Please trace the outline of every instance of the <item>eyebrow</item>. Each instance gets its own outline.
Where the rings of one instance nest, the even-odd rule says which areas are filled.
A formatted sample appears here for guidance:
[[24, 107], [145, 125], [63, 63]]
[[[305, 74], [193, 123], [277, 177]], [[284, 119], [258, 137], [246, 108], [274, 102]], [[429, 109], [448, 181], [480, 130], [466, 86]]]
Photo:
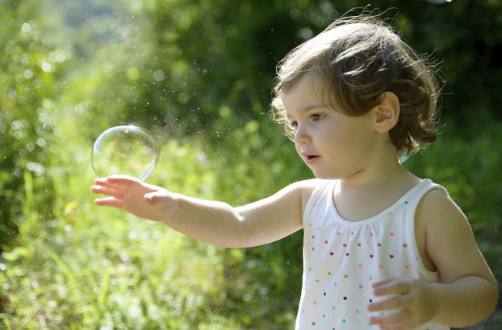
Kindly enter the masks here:
[[[310, 105], [300, 109], [299, 111], [298, 109], [298, 113], [303, 114], [301, 113], [305, 113], [315, 109], [328, 107], [328, 105], [326, 104], [316, 104], [314, 105]], [[286, 111], [286, 114], [288, 118], [290, 114]]]

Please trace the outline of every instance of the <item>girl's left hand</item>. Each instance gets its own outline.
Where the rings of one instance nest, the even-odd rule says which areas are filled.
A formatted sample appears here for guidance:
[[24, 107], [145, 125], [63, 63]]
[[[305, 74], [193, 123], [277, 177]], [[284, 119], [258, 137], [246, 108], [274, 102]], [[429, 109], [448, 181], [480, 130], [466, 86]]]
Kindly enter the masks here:
[[436, 315], [438, 310], [437, 295], [436, 290], [427, 282], [418, 280], [400, 279], [389, 279], [373, 284], [374, 294], [376, 297], [381, 296], [392, 295], [392, 297], [383, 301], [370, 304], [367, 309], [371, 312], [375, 312], [395, 310], [393, 313], [385, 316], [372, 316], [369, 321], [373, 325], [379, 325], [381, 329], [391, 329], [396, 330], [412, 329], [431, 320]]

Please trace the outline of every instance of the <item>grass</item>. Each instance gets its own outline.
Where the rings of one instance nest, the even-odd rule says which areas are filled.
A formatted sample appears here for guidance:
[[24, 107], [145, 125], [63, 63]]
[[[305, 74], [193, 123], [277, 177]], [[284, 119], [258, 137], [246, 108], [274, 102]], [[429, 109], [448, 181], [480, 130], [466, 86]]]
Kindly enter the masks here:
[[[57, 199], [52, 218], [41, 216], [36, 210], [31, 171], [25, 174], [24, 220], [20, 224], [20, 238], [15, 247], [3, 254], [6, 262], [0, 275], [0, 283], [9, 301], [6, 311], [0, 316], [4, 326], [9, 329], [76, 329], [85, 328], [114, 329], [147, 328], [170, 329], [238, 329], [235, 321], [222, 315], [225, 298], [222, 288], [224, 279], [222, 249], [196, 242], [173, 231], [161, 224], [145, 221], [113, 209], [99, 208], [93, 204], [94, 197], [89, 189], [94, 177], [89, 164], [90, 144], [79, 134], [78, 123], [73, 113], [60, 117], [60, 125], [56, 126], [54, 151], [59, 156], [48, 170], [54, 181]], [[195, 158], [201, 151], [196, 144], [182, 145], [173, 141], [164, 147], [163, 156], [152, 180], [159, 180], [178, 190], [210, 196], [212, 177], [200, 169]], [[203, 185], [203, 190], [186, 189]]]
[[[114, 209], [100, 208], [93, 204], [94, 196], [89, 189], [95, 177], [89, 162], [92, 141], [80, 129], [86, 115], [80, 107], [73, 112], [68, 106], [65, 111], [55, 112], [53, 120], [58, 123], [54, 131], [52, 151], [56, 156], [46, 173], [52, 177], [56, 197], [52, 215], [38, 214], [34, 173], [25, 171], [25, 198], [19, 238], [14, 247], [3, 253], [0, 263], [0, 286], [8, 300], [7, 307], [0, 316], [0, 324], [9, 329], [206, 329], [291, 328], [294, 321], [300, 281], [293, 273], [300, 265], [292, 265], [291, 260], [302, 251], [298, 238], [251, 250], [225, 250], [189, 239], [160, 224], [139, 219]], [[217, 198], [235, 205], [267, 195], [293, 177], [300, 178], [303, 172], [296, 172], [289, 149], [281, 149], [271, 143], [265, 148], [256, 128], [247, 132], [245, 128], [228, 137], [235, 142], [225, 155], [216, 147], [212, 150], [198, 138], [182, 142], [165, 138], [158, 167], [148, 181], [187, 194], [208, 199]], [[499, 178], [500, 156], [492, 143], [502, 140], [501, 128], [494, 124], [491, 129], [467, 142], [446, 131], [438, 143], [420, 155], [410, 159], [406, 164], [420, 175], [429, 177], [446, 186], [471, 220], [482, 250], [497, 275], [502, 274], [502, 249], [498, 243], [500, 218], [499, 207], [495, 201], [502, 197], [500, 189], [493, 185]], [[253, 149], [242, 149], [251, 134], [257, 149], [264, 148], [264, 156], [258, 156]], [[475, 330], [500, 323], [502, 313], [498, 312]], [[281, 162], [271, 157], [271, 149], [286, 158]]]

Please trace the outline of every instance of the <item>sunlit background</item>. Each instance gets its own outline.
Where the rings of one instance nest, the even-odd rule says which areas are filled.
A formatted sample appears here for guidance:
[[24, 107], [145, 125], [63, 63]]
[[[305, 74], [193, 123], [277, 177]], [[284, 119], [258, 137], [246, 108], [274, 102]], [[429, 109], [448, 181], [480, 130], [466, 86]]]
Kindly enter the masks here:
[[[222, 200], [237, 206], [266, 196], [291, 182], [312, 177], [282, 132], [272, 121], [269, 108], [276, 64], [290, 49], [321, 31], [326, 25], [352, 7], [380, 8], [384, 16], [418, 52], [434, 59], [444, 84], [439, 141], [405, 163], [410, 169], [447, 187], [469, 218], [480, 246], [497, 277], [502, 278], [502, 177], [501, 173], [502, 109], [501, 77], [502, 0], [409, 1], [301, 0], [234, 1], [230, 0], [0, 0], [0, 304], [0, 328], [15, 329], [292, 329], [301, 289], [301, 232], [274, 244], [252, 249], [222, 249], [191, 240], [162, 225], [138, 219], [115, 210], [96, 207], [89, 189], [95, 177], [90, 164], [91, 147], [100, 133], [111, 126], [134, 124], [148, 129], [161, 144], [160, 162], [148, 181], [192, 196]], [[502, 329], [502, 310], [493, 316], [473, 329]]]

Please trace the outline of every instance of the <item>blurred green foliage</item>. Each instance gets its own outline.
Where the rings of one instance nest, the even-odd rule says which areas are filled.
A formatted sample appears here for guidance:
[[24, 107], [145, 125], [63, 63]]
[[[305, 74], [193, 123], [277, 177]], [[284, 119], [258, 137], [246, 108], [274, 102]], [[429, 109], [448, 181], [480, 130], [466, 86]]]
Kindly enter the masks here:
[[[278, 125], [273, 124], [268, 111], [276, 64], [291, 48], [322, 30], [330, 21], [354, 7], [367, 5], [366, 1], [287, 0], [259, 1], [162, 0], [0, 1], [0, 51], [0, 82], [5, 92], [0, 95], [0, 253], [0, 320], [6, 328], [34, 328], [286, 329], [292, 327], [300, 293], [302, 262], [302, 232], [272, 244], [252, 249], [228, 250], [212, 247], [191, 240], [157, 224], [147, 223], [115, 211], [96, 208], [88, 190], [94, 175], [89, 168], [89, 152], [93, 141], [101, 131], [110, 126], [133, 122], [154, 132], [163, 145], [160, 164], [151, 182], [197, 197], [224, 200], [236, 206], [267, 196], [290, 182], [311, 177]], [[439, 141], [408, 161], [407, 167], [446, 186], [470, 219], [479, 244], [498, 278], [502, 278], [501, 210], [501, 157], [497, 146], [502, 142], [500, 61], [502, 2], [491, 0], [455, 0], [450, 4], [437, 6], [423, 1], [374, 0], [368, 9], [396, 7], [383, 14], [415, 48], [442, 63], [440, 74], [445, 81]], [[499, 313], [488, 324], [498, 324]]]
[[35, 196], [36, 211], [49, 216], [51, 212], [51, 203], [54, 197], [50, 178], [46, 174], [46, 168], [50, 160], [51, 128], [53, 124], [49, 113], [55, 92], [55, 64], [58, 60], [58, 54], [44, 40], [43, 26], [36, 20], [40, 7], [36, 2], [4, 1], [0, 3], [0, 17], [2, 24], [0, 31], [0, 85], [4, 91], [0, 95], [0, 137], [1, 141], [0, 168], [0, 253], [2, 247], [17, 236], [16, 222], [24, 221], [27, 215], [22, 213], [26, 195]]

